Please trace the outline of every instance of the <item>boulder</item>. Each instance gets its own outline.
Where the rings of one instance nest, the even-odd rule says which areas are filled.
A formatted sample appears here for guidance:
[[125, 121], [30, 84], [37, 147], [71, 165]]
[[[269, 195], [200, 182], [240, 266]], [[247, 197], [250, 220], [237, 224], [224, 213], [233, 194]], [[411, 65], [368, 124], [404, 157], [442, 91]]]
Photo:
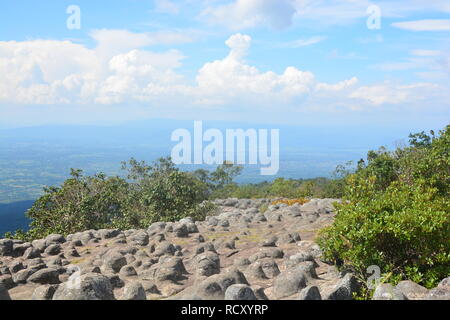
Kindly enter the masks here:
[[142, 230], [140, 231], [139, 231], [129, 237], [133, 245], [144, 246], [148, 245], [149, 243], [149, 236], [147, 232]]
[[23, 258], [27, 260], [41, 257], [41, 252], [40, 250], [35, 248], [36, 247], [29, 247], [24, 253]]
[[233, 284], [228, 287], [225, 292], [225, 300], [257, 300], [255, 294], [251, 288], [247, 285], [243, 284]]
[[66, 241], [65, 237], [59, 234], [51, 234], [45, 238], [45, 242], [46, 246], [49, 246], [51, 244], [58, 244], [65, 243]]
[[119, 273], [120, 275], [128, 277], [129, 276], [136, 276], [137, 274], [137, 273], [134, 267], [130, 265], [126, 265], [121, 268]]
[[30, 276], [27, 281], [30, 282], [40, 284], [56, 284], [60, 283], [59, 278], [59, 274], [58, 270], [50, 268], [45, 268], [37, 271]]
[[400, 281], [396, 286], [396, 288], [406, 296], [408, 300], [419, 300], [421, 299], [428, 294], [429, 290], [426, 288], [412, 281], [408, 280], [403, 280], [405, 281]]
[[115, 250], [111, 251], [109, 251], [103, 258], [103, 260], [102, 271], [108, 272], [107, 271], [119, 272], [121, 268], [127, 264], [126, 257], [125, 259], [124, 255], [119, 252]]
[[353, 300], [353, 294], [359, 291], [360, 286], [355, 276], [351, 273], [347, 273], [334, 287], [324, 298], [324, 300]]
[[134, 281], [135, 282], [130, 282], [126, 284], [123, 290], [123, 293], [120, 299], [123, 300], [146, 300], [146, 294], [144, 288], [140, 282]]
[[427, 295], [426, 294], [425, 299], [430, 300], [450, 300], [450, 277], [447, 277], [440, 282], [436, 288], [431, 289]]
[[7, 289], [1, 284], [0, 285], [0, 301], [5, 300], [11, 300], [11, 298], [9, 294]]
[[374, 292], [372, 300], [407, 300], [407, 297], [397, 288], [388, 283], [382, 283], [377, 286]]
[[290, 296], [298, 292], [307, 286], [307, 279], [304, 273], [298, 269], [294, 268], [286, 270], [280, 274], [276, 277], [273, 283], [273, 293], [274, 297], [278, 299]]
[[0, 285], [2, 285], [7, 289], [9, 290], [15, 286], [15, 284], [11, 275], [1, 275], [0, 278]]
[[53, 255], [51, 256], [58, 255], [61, 251], [61, 245], [56, 243], [54, 244], [49, 244], [45, 250], [44, 253], [47, 255]]
[[0, 242], [0, 257], [3, 256], [8, 256], [12, 255], [13, 250], [13, 246], [14, 242], [12, 240], [8, 239], [1, 239]]
[[210, 251], [197, 256], [196, 261], [196, 272], [197, 276], [210, 276], [214, 274], [216, 274], [220, 272], [220, 259], [218, 255], [215, 253]]
[[52, 300], [54, 294], [58, 286], [56, 285], [43, 285], [38, 287], [34, 290], [34, 291], [32, 295], [31, 300]]
[[94, 273], [90, 273], [80, 276], [78, 284], [69, 282], [59, 285], [58, 288], [54, 294], [52, 300], [114, 300], [113, 288], [112, 287], [109, 279], [102, 275]]
[[317, 286], [309, 285], [301, 290], [299, 294], [298, 300], [322, 300], [321, 295]]

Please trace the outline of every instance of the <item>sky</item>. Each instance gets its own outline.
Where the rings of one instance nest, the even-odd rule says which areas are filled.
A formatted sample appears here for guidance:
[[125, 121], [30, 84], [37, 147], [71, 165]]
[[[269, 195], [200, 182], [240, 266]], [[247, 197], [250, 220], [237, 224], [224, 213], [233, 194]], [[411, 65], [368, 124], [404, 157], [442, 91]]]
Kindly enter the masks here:
[[449, 123], [450, 115], [450, 0], [395, 0], [377, 1], [355, 0], [78, 0], [13, 0], [0, 0], [0, 128], [56, 124], [110, 124], [150, 118], [245, 121], [249, 122], [321, 125], [362, 125], [439, 128]]

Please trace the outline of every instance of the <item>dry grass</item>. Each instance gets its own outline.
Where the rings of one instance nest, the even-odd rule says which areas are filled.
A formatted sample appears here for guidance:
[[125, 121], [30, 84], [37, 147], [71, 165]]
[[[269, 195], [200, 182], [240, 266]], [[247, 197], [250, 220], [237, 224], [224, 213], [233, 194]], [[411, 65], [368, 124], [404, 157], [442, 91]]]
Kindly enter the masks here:
[[298, 204], [302, 205], [310, 201], [309, 199], [303, 198], [299, 198], [297, 199], [284, 199], [276, 200], [271, 203], [271, 205], [282, 204], [286, 204], [289, 206], [291, 206], [298, 203]]

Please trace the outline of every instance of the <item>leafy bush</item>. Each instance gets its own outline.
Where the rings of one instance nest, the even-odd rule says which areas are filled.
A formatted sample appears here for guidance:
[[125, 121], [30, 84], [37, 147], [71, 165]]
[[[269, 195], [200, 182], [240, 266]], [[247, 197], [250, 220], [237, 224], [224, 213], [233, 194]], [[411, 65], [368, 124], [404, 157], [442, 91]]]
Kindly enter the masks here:
[[368, 266], [373, 265], [379, 266], [385, 274], [390, 274], [391, 280], [411, 279], [428, 287], [436, 285], [439, 280], [449, 276], [450, 254], [450, 199], [449, 195], [450, 169], [450, 125], [437, 136], [420, 134], [411, 136], [410, 146], [390, 152], [383, 148], [376, 152], [372, 151], [368, 153], [367, 164], [360, 162], [357, 171], [347, 177], [344, 201], [337, 206], [337, 214], [334, 223], [321, 231], [318, 240], [326, 259], [351, 268], [360, 275], [364, 275]]
[[126, 178], [118, 177], [108, 177], [103, 174], [97, 174], [93, 176], [84, 176], [81, 170], [71, 170], [71, 177], [65, 181], [60, 187], [49, 187], [44, 189], [44, 195], [38, 199], [28, 211], [27, 215], [32, 221], [28, 232], [18, 231], [13, 235], [9, 233], [5, 236], [29, 240], [44, 237], [51, 233], [68, 234], [90, 229], [113, 228], [127, 229], [136, 228], [146, 228], [152, 223], [158, 221], [175, 221], [187, 216], [197, 219], [204, 219], [208, 212], [214, 209], [213, 204], [202, 202], [207, 199], [212, 191], [219, 188], [224, 188], [240, 170], [229, 164], [220, 165], [214, 172], [204, 171], [206, 181], [199, 179], [194, 173], [181, 171], [175, 167], [170, 158], [162, 158], [151, 165], [131, 159], [128, 163], [122, 163], [122, 168], [128, 172]]

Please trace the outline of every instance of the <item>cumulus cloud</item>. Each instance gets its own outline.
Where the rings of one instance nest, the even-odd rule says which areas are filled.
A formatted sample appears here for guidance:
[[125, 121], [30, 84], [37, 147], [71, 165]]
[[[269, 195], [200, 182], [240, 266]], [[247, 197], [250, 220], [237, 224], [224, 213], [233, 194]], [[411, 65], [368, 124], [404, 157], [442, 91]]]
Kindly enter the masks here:
[[[146, 48], [152, 41], [147, 34], [131, 34], [105, 31], [91, 33], [98, 42], [97, 47], [91, 48], [68, 41], [35, 40], [18, 42], [12, 41], [0, 41], [0, 105], [69, 105], [74, 106], [119, 106], [126, 108], [142, 104], [146, 108], [162, 108], [176, 113], [184, 108], [216, 110], [232, 110], [237, 107], [259, 113], [269, 110], [273, 112], [308, 110], [312, 111], [361, 110], [390, 105], [417, 103], [430, 96], [440, 97], [446, 106], [450, 100], [445, 96], [446, 89], [430, 83], [403, 84], [387, 83], [371, 85], [360, 85], [356, 76], [333, 83], [320, 82], [311, 71], [288, 65], [281, 73], [261, 70], [245, 61], [250, 49], [252, 40], [250, 36], [238, 33], [231, 36], [224, 43], [231, 49], [225, 57], [205, 63], [198, 71], [193, 82], [185, 78], [177, 71], [185, 58], [181, 52], [174, 50], [155, 52]], [[119, 37], [131, 36], [118, 46], [108, 42], [114, 41], [113, 32]], [[447, 59], [444, 64], [449, 65]]]

